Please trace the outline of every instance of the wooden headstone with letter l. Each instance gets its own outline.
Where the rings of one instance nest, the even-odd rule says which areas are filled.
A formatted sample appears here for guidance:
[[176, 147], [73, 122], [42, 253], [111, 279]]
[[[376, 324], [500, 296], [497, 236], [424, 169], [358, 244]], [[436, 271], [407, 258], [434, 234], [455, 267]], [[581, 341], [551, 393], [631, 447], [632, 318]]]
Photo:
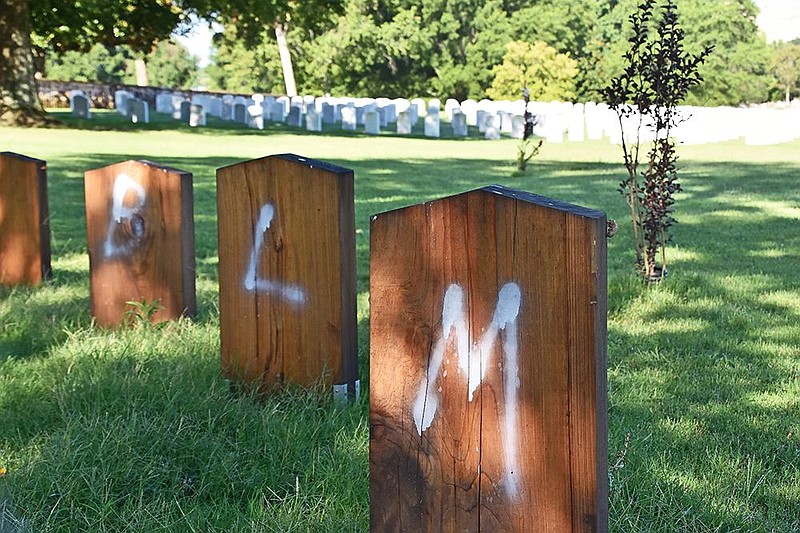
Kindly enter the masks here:
[[47, 170], [45, 161], [10, 152], [1, 152], [0, 157], [0, 285], [35, 285], [51, 276], [51, 263], [50, 232], [47, 189]]
[[192, 174], [146, 161], [132, 160], [85, 172], [85, 191], [88, 247], [90, 263], [91, 297], [92, 313], [99, 325], [111, 327], [123, 324], [127, 312], [135, 310], [130, 301], [152, 306], [157, 302], [159, 310], [151, 317], [153, 321], [164, 321], [184, 316], [193, 317], [196, 309]]
[[357, 397], [358, 387], [355, 276], [354, 178], [352, 170], [290, 154], [282, 154], [248, 161], [217, 169], [219, 248], [221, 367], [226, 376], [245, 386], [254, 384], [264, 392], [285, 382], [303, 386], [332, 385], [336, 398]]
[[606, 218], [604, 213], [498, 186], [489, 187], [377, 215], [371, 221], [370, 326], [370, 492], [372, 532], [421, 531], [606, 532], [607, 528], [606, 310]]

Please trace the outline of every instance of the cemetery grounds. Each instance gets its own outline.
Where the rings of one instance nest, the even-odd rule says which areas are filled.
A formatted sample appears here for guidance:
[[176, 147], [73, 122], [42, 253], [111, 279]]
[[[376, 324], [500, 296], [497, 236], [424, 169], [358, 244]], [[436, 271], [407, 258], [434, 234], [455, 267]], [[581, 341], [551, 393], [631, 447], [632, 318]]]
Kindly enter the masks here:
[[[609, 339], [608, 355], [610, 524], [612, 532], [699, 531], [779, 532], [800, 531], [800, 163], [800, 142], [751, 148], [740, 141], [679, 148], [683, 192], [678, 196], [674, 245], [669, 250], [670, 275], [664, 284], [645, 287], [636, 279], [627, 207], [616, 187], [624, 175], [619, 147], [603, 142], [545, 144], [525, 176], [513, 176], [517, 140], [500, 140], [375, 136], [331, 130], [319, 135], [272, 124], [263, 132], [210, 119], [209, 128], [191, 129], [155, 113], [151, 124], [132, 125], [114, 113], [97, 111], [91, 123], [56, 113], [68, 126], [46, 130], [0, 128], [0, 149], [44, 159], [48, 163], [53, 279], [38, 288], [0, 288], [0, 531], [218, 531], [368, 531], [369, 215], [495, 183], [606, 211], [621, 227], [608, 248]], [[232, 391], [220, 374], [215, 169], [259, 156], [290, 152], [339, 164], [355, 171], [359, 350], [361, 401], [346, 408], [335, 406], [328, 391], [289, 390], [262, 402]], [[198, 313], [196, 319], [153, 325], [139, 320], [132, 328], [111, 331], [94, 328], [90, 314], [83, 181], [83, 171], [129, 159], [147, 159], [194, 173]]]

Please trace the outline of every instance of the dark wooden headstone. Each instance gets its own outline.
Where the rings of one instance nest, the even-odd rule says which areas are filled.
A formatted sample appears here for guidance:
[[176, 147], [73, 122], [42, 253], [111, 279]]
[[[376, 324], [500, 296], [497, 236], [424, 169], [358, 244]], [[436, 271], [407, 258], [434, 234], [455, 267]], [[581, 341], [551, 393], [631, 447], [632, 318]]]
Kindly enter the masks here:
[[51, 276], [51, 257], [46, 162], [11, 152], [1, 152], [0, 157], [0, 285], [35, 285]]
[[319, 383], [332, 384], [337, 395], [353, 396], [358, 386], [355, 280], [355, 238], [353, 174], [351, 170], [290, 154], [283, 154], [247, 161], [217, 170], [217, 186], [219, 238], [221, 361], [224, 374], [245, 385], [257, 382], [264, 389], [287, 382], [308, 386]]
[[92, 312], [100, 326], [115, 326], [123, 322], [126, 312], [132, 309], [130, 302], [160, 303], [161, 308], [152, 318], [156, 322], [185, 316], [193, 317], [196, 309], [192, 174], [146, 161], [128, 161], [85, 172], [85, 187], [88, 247], [90, 260]]
[[370, 497], [372, 531], [448, 531], [607, 532], [606, 316], [606, 219], [603, 213], [498, 186], [494, 186], [382, 214], [371, 221]]

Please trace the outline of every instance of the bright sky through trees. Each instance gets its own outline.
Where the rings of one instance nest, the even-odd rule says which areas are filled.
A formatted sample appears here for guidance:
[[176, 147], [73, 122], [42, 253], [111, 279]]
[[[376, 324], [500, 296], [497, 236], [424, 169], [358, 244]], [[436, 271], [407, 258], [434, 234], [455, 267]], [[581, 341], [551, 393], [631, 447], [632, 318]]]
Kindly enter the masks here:
[[800, 0], [756, 0], [760, 12], [757, 18], [757, 22], [761, 30], [765, 32], [768, 42], [779, 41], [783, 41], [788, 42], [792, 40], [800, 38]]
[[191, 15], [191, 26], [188, 33], [182, 36], [177, 30], [174, 35], [177, 41], [189, 50], [190, 54], [198, 59], [198, 66], [202, 68], [210, 64], [211, 54], [212, 38], [214, 33], [222, 31], [223, 27], [215, 23], [210, 28], [207, 21], [198, 19], [195, 15]]
[[[800, 37], [800, 0], [755, 0], [760, 10], [757, 20], [758, 26], [766, 33], [768, 42], [780, 40], [787, 42]], [[204, 67], [210, 64], [212, 40], [214, 33], [222, 31], [222, 27], [216, 24], [211, 29], [207, 22], [192, 16], [192, 25], [190, 31], [185, 35], [176, 35], [177, 40], [188, 49], [191, 55], [198, 58], [198, 66]]]

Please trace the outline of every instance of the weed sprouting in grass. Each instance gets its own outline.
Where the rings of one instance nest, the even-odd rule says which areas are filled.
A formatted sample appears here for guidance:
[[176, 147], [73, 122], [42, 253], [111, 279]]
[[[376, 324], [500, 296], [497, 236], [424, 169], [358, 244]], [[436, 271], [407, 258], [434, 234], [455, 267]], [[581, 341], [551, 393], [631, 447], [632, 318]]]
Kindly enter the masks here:
[[127, 301], [126, 304], [128, 306], [123, 315], [123, 323], [133, 327], [144, 324], [151, 323], [155, 315], [164, 308], [160, 303], [159, 298], [149, 302], [145, 297], [138, 301]]
[[538, 155], [543, 143], [542, 139], [537, 140], [533, 139], [533, 130], [536, 123], [535, 118], [528, 108], [530, 100], [530, 90], [525, 86], [522, 90], [523, 100], [525, 105], [524, 118], [524, 127], [523, 138], [519, 143], [517, 149], [517, 172], [521, 174], [526, 171], [529, 162], [534, 156]]

